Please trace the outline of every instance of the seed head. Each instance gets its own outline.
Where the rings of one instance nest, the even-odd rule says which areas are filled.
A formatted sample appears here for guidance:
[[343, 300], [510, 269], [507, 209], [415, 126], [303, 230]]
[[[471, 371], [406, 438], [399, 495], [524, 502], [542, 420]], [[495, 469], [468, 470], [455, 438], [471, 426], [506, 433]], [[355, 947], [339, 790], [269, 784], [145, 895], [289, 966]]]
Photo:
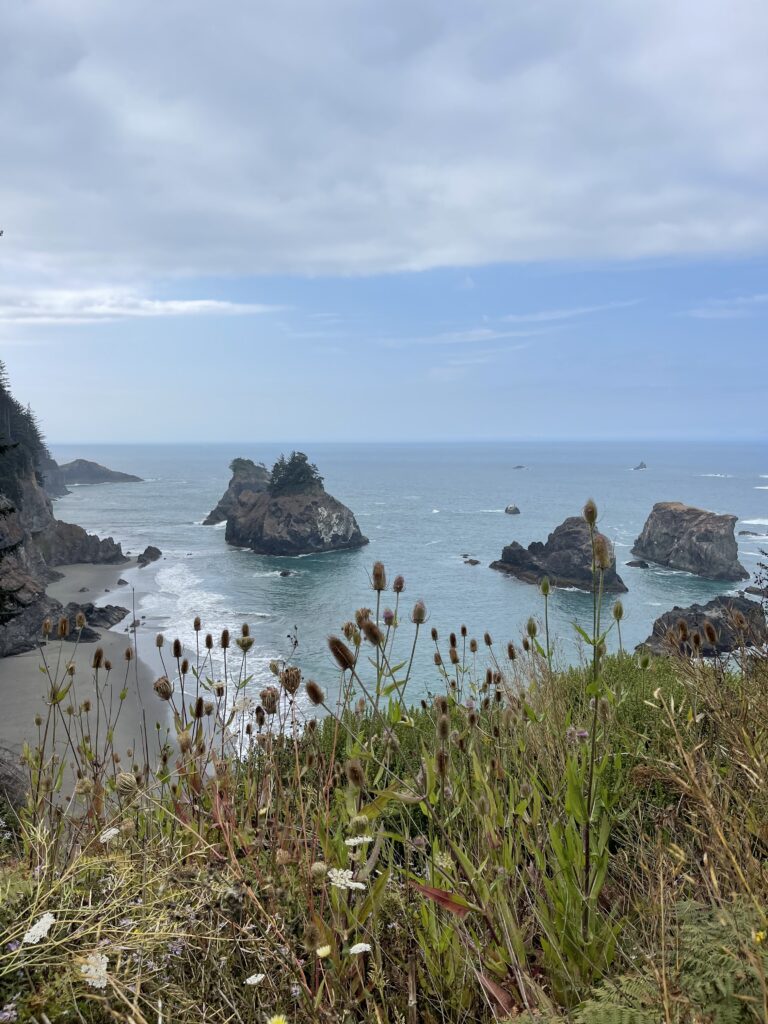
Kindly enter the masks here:
[[365, 783], [365, 773], [361, 762], [359, 758], [348, 759], [345, 765], [345, 772], [350, 785], [358, 789], [362, 789]]
[[198, 696], [195, 704], [194, 711], [194, 719], [201, 719], [204, 714], [204, 700], [202, 696]]
[[411, 618], [413, 623], [419, 625], [426, 623], [427, 613], [426, 606], [423, 600], [417, 600], [413, 608]]
[[381, 646], [384, 641], [384, 637], [378, 626], [371, 620], [367, 620], [363, 622], [361, 629], [368, 641], [375, 646]]
[[189, 660], [186, 658], [182, 659], [180, 668], [182, 677], [188, 674], [190, 666]]
[[184, 729], [179, 733], [178, 738], [179, 748], [183, 754], [189, 753], [193, 745], [193, 740], [191, 735], [188, 730]]
[[541, 593], [545, 598], [549, 596], [550, 592], [550, 583], [549, 578], [545, 576], [541, 581], [540, 585], [540, 589]]
[[399, 594], [403, 592], [405, 588], [405, 581], [403, 575], [397, 575], [393, 582], [392, 588], [394, 593]]
[[371, 580], [373, 590], [377, 592], [383, 592], [386, 588], [386, 574], [384, 564], [380, 561], [376, 561], [373, 566]]
[[182, 646], [181, 642], [178, 638], [174, 639], [172, 647], [172, 654], [173, 658], [177, 660], [181, 659], [182, 655]]
[[624, 610], [623, 603], [617, 599], [614, 604], [612, 610], [612, 614], [615, 621], [618, 622], [622, 621], [624, 616]]
[[44, 637], [48, 637], [52, 631], [52, 622], [50, 618], [45, 618], [42, 624], [41, 631]]
[[486, 631], [484, 634], [484, 642], [486, 646], [491, 647], [493, 643], [492, 637], [491, 637], [490, 633]]
[[583, 510], [583, 517], [589, 526], [593, 527], [596, 523], [598, 516], [598, 510], [596, 504], [593, 499], [589, 498], [585, 504]]
[[160, 650], [164, 645], [164, 637], [162, 633], [157, 633], [155, 640], [155, 646]]
[[166, 701], [170, 700], [173, 692], [173, 687], [170, 681], [167, 677], [163, 676], [157, 679], [154, 684], [154, 691], [160, 699]]
[[209, 717], [213, 714], [214, 708], [214, 703], [210, 701], [206, 701], [204, 704], [204, 712], [205, 716]]
[[57, 632], [58, 639], [65, 639], [69, 632], [69, 622], [67, 616], [62, 616], [59, 620]]
[[389, 608], [385, 608], [383, 612], [383, 619], [384, 623], [387, 628], [391, 628], [395, 623], [395, 614], [393, 610]]
[[526, 630], [527, 634], [530, 639], [534, 639], [537, 635], [538, 629], [536, 621], [530, 616], [526, 625]]
[[306, 684], [306, 689], [307, 695], [311, 703], [316, 706], [324, 705], [325, 699], [325, 695], [318, 683], [313, 680], [308, 680]]
[[472, 654], [476, 654], [478, 650], [478, 641], [474, 638], [470, 638], [470, 651]]
[[228, 649], [230, 645], [230, 634], [229, 630], [225, 628], [221, 633], [220, 644], [221, 648], [224, 650]]
[[340, 638], [335, 636], [330, 636], [328, 640], [328, 646], [331, 653], [342, 671], [354, 670], [355, 658], [352, 652]]
[[278, 710], [279, 692], [276, 687], [271, 686], [263, 689], [260, 694], [260, 699], [264, 710], [267, 715], [274, 715]]
[[124, 658], [126, 662], [131, 662], [133, 659], [133, 651], [131, 647], [126, 647], [124, 654]]
[[596, 533], [593, 542], [593, 554], [595, 563], [599, 569], [605, 571], [611, 568], [613, 561], [613, 554], [610, 542], [604, 534], [600, 533]]
[[214, 645], [214, 641], [211, 633], [207, 633], [205, 639], [205, 648], [209, 651], [213, 649]]
[[437, 734], [441, 741], [447, 740], [450, 732], [450, 720], [448, 716], [442, 713], [438, 718], [437, 725]]
[[102, 667], [104, 658], [104, 652], [103, 648], [99, 647], [95, 650], [93, 657], [92, 663], [92, 667], [95, 671]]
[[709, 644], [713, 647], [717, 645], [718, 637], [717, 632], [714, 626], [709, 620], [704, 623], [704, 634]]
[[76, 616], [75, 622], [77, 630], [82, 630], [86, 625], [86, 618], [83, 612], [79, 611]]
[[430, 631], [430, 633], [432, 641], [436, 643], [438, 640], [438, 632], [436, 628], [432, 627]]
[[116, 782], [116, 788], [118, 793], [122, 796], [128, 798], [134, 796], [138, 789], [138, 783], [134, 774], [127, 772], [122, 772], [117, 775]]
[[201, 629], [201, 620], [199, 616], [195, 616], [193, 623], [193, 628], [196, 633], [199, 633]]
[[357, 626], [361, 628], [364, 622], [370, 619], [372, 612], [371, 608], [363, 607], [356, 610], [355, 615], [355, 619]]
[[688, 624], [684, 619], [680, 619], [677, 624], [677, 631], [680, 642], [687, 642], [689, 635]]

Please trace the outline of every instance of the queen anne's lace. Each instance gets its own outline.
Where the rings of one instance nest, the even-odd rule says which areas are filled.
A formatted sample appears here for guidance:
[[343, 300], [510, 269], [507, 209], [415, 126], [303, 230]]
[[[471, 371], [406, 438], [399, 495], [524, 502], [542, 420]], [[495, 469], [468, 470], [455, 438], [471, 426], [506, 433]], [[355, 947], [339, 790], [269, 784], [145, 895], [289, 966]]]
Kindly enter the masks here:
[[106, 988], [108, 977], [107, 973], [108, 959], [104, 953], [94, 952], [87, 956], [85, 963], [81, 964], [81, 971], [88, 985], [94, 988], [101, 989]]
[[372, 947], [369, 943], [360, 942], [350, 947], [349, 952], [354, 955], [371, 952]]
[[373, 837], [366, 835], [361, 835], [352, 837], [345, 840], [345, 845], [348, 847], [355, 847], [371, 843], [373, 841]]
[[55, 920], [54, 914], [46, 912], [36, 923], [29, 928], [22, 939], [22, 943], [29, 944], [38, 944], [42, 939], [46, 938]]
[[352, 880], [352, 869], [344, 869], [332, 868], [328, 870], [327, 876], [330, 883], [337, 888], [351, 890], [364, 890], [366, 885], [362, 882]]
[[244, 983], [249, 986], [253, 986], [258, 985], [263, 982], [266, 976], [264, 973], [256, 973], [246, 978]]

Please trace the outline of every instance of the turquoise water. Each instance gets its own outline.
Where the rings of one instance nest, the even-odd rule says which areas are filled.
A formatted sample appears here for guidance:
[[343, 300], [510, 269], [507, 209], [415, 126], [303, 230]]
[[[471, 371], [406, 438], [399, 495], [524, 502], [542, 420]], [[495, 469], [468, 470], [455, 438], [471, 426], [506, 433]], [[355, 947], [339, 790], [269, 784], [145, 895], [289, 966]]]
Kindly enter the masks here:
[[[479, 638], [487, 629], [499, 643], [520, 639], [527, 617], [543, 610], [537, 589], [487, 568], [507, 542], [541, 540], [568, 515], [578, 514], [586, 498], [592, 495], [600, 508], [600, 527], [615, 543], [619, 571], [627, 585], [623, 641], [632, 647], [648, 635], [654, 618], [676, 604], [685, 605], [731, 591], [733, 587], [662, 569], [638, 570], [623, 566], [654, 502], [674, 499], [739, 517], [738, 529], [768, 534], [768, 448], [764, 445], [626, 443], [518, 444], [493, 443], [457, 445], [299, 445], [319, 467], [329, 491], [352, 508], [371, 544], [361, 550], [294, 559], [268, 558], [226, 546], [223, 529], [199, 525], [227, 487], [229, 460], [239, 455], [271, 463], [284, 448], [274, 445], [51, 446], [59, 462], [80, 456], [144, 477], [144, 484], [80, 487], [56, 503], [57, 516], [118, 540], [133, 553], [153, 542], [166, 556], [156, 571], [157, 591], [143, 596], [139, 612], [147, 616], [147, 629], [190, 642], [196, 613], [212, 633], [248, 621], [252, 626], [257, 684], [265, 679], [269, 659], [287, 654], [289, 632], [298, 635], [297, 658], [301, 666], [333, 690], [337, 676], [325, 646], [326, 636], [373, 599], [367, 577], [373, 560], [382, 559], [391, 578], [399, 572], [406, 576], [405, 609], [423, 597], [433, 624], [444, 636], [464, 623]], [[589, 620], [590, 596], [558, 590], [551, 600], [550, 618], [561, 661], [575, 661], [579, 655], [572, 622]], [[438, 683], [428, 643], [423, 646], [412, 696]], [[753, 573], [767, 540], [739, 536], [740, 559]], [[502, 509], [512, 502], [521, 508], [521, 516], [506, 516]], [[463, 564], [464, 553], [481, 561], [474, 567]], [[644, 472], [631, 471], [642, 458], [650, 467]], [[294, 569], [296, 576], [279, 577], [282, 568]]]

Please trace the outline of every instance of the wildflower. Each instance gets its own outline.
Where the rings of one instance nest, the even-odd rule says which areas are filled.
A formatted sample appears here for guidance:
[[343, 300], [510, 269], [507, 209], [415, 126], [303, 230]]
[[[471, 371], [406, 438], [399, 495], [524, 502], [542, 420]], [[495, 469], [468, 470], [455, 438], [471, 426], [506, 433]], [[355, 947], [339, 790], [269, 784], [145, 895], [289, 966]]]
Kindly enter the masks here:
[[325, 958], [329, 956], [331, 952], [331, 945], [324, 945], [316, 948], [316, 953], [317, 957], [321, 959]]
[[392, 588], [394, 593], [398, 594], [402, 593], [405, 588], [405, 582], [404, 577], [399, 573], [395, 578], [393, 582]]
[[765, 942], [766, 936], [766, 930], [759, 930], [754, 933], [754, 940], [756, 944], [761, 944]]
[[371, 952], [372, 946], [367, 943], [361, 942], [351, 946], [349, 950], [350, 954], [356, 955]]
[[22, 943], [27, 944], [38, 944], [42, 939], [47, 937], [50, 930], [55, 920], [54, 914], [46, 912], [36, 923], [29, 928], [22, 939]]
[[108, 959], [106, 955], [102, 953], [94, 952], [87, 956], [85, 963], [81, 964], [81, 971], [87, 984], [93, 988], [102, 989], [106, 988], [108, 978], [107, 973]]
[[383, 614], [383, 620], [386, 627], [390, 628], [394, 625], [395, 621], [395, 614], [393, 610], [389, 608], [385, 608]]
[[261, 984], [265, 979], [266, 975], [263, 973], [256, 973], [246, 978], [244, 984], [250, 986], [255, 986]]
[[365, 890], [365, 884], [361, 882], [352, 880], [352, 869], [346, 869], [330, 868], [327, 873], [328, 881], [334, 886], [341, 889], [356, 890]]
[[267, 1021], [266, 1024], [288, 1024], [288, 1020], [286, 1016], [282, 1014], [272, 1015]]
[[112, 826], [102, 832], [99, 837], [99, 841], [101, 844], [106, 846], [109, 842], [120, 834], [120, 830], [118, 827]]
[[414, 624], [420, 625], [426, 622], [427, 612], [425, 604], [423, 600], [418, 600], [413, 607], [411, 618]]
[[15, 1003], [11, 1002], [12, 1003], [6, 1003], [0, 1011], [0, 1021], [4, 1024], [14, 1024], [18, 1019], [18, 1014]]
[[312, 878], [319, 881], [325, 878], [328, 871], [327, 866], [323, 861], [316, 861], [311, 866], [310, 871]]
[[373, 837], [366, 835], [361, 835], [352, 837], [345, 840], [345, 845], [348, 847], [354, 847], [367, 844], [373, 841]]

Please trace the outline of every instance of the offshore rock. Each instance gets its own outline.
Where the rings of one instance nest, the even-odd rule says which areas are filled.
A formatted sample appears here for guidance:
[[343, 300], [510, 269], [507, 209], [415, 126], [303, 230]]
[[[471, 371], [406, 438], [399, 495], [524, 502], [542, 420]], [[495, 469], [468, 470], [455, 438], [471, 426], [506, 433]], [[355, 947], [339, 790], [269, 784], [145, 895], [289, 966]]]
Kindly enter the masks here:
[[[655, 654], [692, 654], [695, 649], [692, 639], [695, 633], [702, 639], [699, 650], [703, 656], [710, 657], [717, 654], [728, 653], [741, 647], [764, 647], [768, 641], [768, 631], [765, 614], [760, 604], [745, 597], [719, 596], [704, 605], [694, 604], [686, 608], [675, 607], [658, 618], [654, 623], [651, 635], [636, 649], [649, 651]], [[707, 637], [705, 627], [708, 622], [714, 627], [716, 634], [714, 645]]]
[[66, 485], [61, 469], [54, 459], [49, 454], [45, 453], [38, 459], [38, 468], [44, 489], [46, 493], [50, 498], [54, 499], [65, 496], [70, 493]]
[[520, 515], [520, 508], [513, 504], [507, 506], [504, 510], [506, 514], [513, 515]]
[[105, 564], [120, 564], [128, 561], [121, 548], [111, 537], [103, 539], [87, 533], [82, 527], [55, 520], [45, 530], [32, 536], [35, 544], [48, 567], [80, 563]]
[[[554, 587], [573, 587], [591, 592], [593, 585], [591, 539], [588, 525], [582, 517], [569, 517], [550, 534], [546, 543], [534, 542], [527, 549], [515, 542], [504, 547], [501, 559], [491, 563], [491, 568], [513, 575], [525, 582], [539, 584], [546, 576]], [[615, 558], [612, 547], [608, 541], [611, 558], [611, 567], [604, 572], [603, 583], [604, 592], [626, 592], [627, 588], [615, 569]]]
[[357, 548], [368, 543], [368, 538], [364, 537], [351, 510], [329, 494], [320, 486], [304, 492], [275, 495], [246, 491], [241, 494], [233, 511], [227, 520], [225, 540], [232, 545], [249, 548], [259, 554], [292, 556]]
[[111, 470], [95, 462], [83, 459], [77, 459], [68, 463], [63, 464], [58, 467], [60, 476], [65, 485], [86, 485], [102, 483], [116, 483], [143, 482], [141, 477], [126, 473]]
[[137, 557], [137, 565], [141, 568], [146, 566], [152, 562], [159, 560], [162, 556], [162, 553], [160, 549], [153, 545], [148, 545], [142, 553]]
[[710, 579], [733, 581], [746, 579], [750, 576], [738, 560], [738, 547], [733, 531], [738, 518], [734, 515], [721, 515], [676, 502], [662, 502], [655, 504], [632, 550], [633, 555], [669, 568], [685, 571]]
[[263, 493], [267, 490], [270, 480], [270, 473], [263, 464], [256, 464], [251, 459], [237, 458], [230, 464], [232, 475], [226, 491], [216, 506], [203, 521], [203, 525], [215, 525], [228, 519], [234, 512], [242, 495], [246, 492], [250, 492], [255, 495]]

